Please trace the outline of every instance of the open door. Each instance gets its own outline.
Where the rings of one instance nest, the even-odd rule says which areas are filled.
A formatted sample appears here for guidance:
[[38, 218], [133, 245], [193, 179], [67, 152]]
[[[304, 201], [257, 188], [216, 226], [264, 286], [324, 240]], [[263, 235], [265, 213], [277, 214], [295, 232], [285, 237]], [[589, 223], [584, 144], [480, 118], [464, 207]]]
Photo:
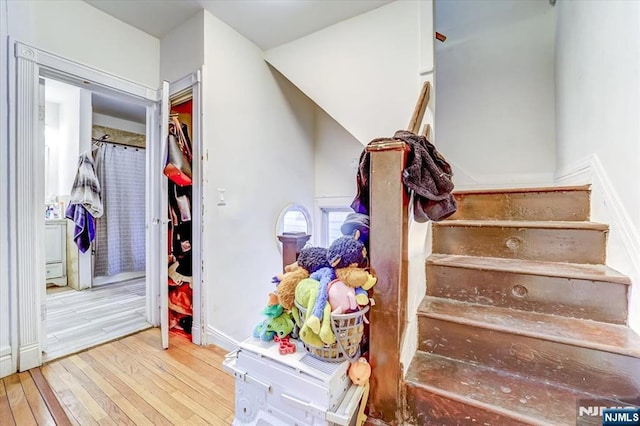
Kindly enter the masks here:
[[[189, 233], [189, 243], [184, 246], [180, 245], [185, 252], [190, 245], [190, 255], [183, 258], [189, 266], [190, 273], [172, 267], [182, 261], [175, 253], [176, 224], [176, 203], [169, 199], [169, 193], [177, 195], [163, 172], [167, 157], [169, 124], [171, 111], [181, 117], [182, 113], [188, 110], [190, 139], [193, 156], [192, 170], [194, 186], [189, 186], [189, 193], [194, 194], [185, 205], [191, 205], [191, 211], [180, 219], [191, 223], [185, 229], [200, 230], [202, 225], [201, 162], [201, 124], [200, 120], [201, 90], [201, 71], [197, 71], [173, 83], [163, 82], [160, 102], [148, 110], [148, 131], [151, 135], [149, 141], [156, 147], [153, 154], [149, 156], [149, 180], [152, 184], [147, 194], [150, 211], [149, 222], [150, 230], [147, 249], [148, 257], [147, 268], [148, 286], [151, 296], [150, 310], [152, 323], [161, 327], [162, 347], [168, 349], [170, 325], [176, 325], [176, 297], [170, 304], [169, 283], [170, 276], [174, 283], [189, 282], [193, 293], [191, 297], [192, 310], [178, 312], [184, 316], [189, 316], [190, 321], [185, 321], [191, 330], [178, 323], [195, 344], [206, 344], [204, 337], [206, 330], [202, 325], [205, 321], [202, 307], [204, 299], [201, 283], [201, 268], [193, 265], [201, 265], [201, 237], [199, 231]], [[178, 281], [175, 276], [178, 272], [184, 279]], [[175, 285], [170, 288], [175, 291]], [[169, 224], [171, 219], [171, 233]]]
[[[168, 184], [167, 179], [162, 172], [159, 174], [161, 181], [161, 187], [159, 207], [160, 207], [159, 218], [163, 219], [159, 221], [160, 233], [160, 239], [158, 247], [159, 257], [162, 261], [161, 275], [159, 280], [160, 286], [160, 306], [161, 332], [162, 348], [167, 349], [169, 345], [168, 295], [168, 285], [167, 287], [168, 274], [166, 264], [166, 255], [168, 243], [168, 201], [166, 195], [168, 191]], [[163, 80], [161, 103], [161, 122], [160, 145], [162, 148], [160, 152], [162, 156], [161, 160], [164, 160], [164, 156], [167, 151], [167, 143], [169, 116], [169, 83]], [[164, 161], [160, 161], [160, 166], [164, 166]]]
[[168, 348], [169, 342], [169, 337], [167, 271], [167, 248], [168, 232], [167, 179], [163, 173], [163, 169], [166, 161], [169, 112], [169, 83], [163, 80], [159, 103], [147, 109], [147, 129], [149, 153], [147, 157], [147, 173], [149, 173], [147, 180], [150, 184], [146, 196], [148, 232], [147, 243], [147, 265], [146, 269], [147, 283], [147, 290], [150, 295], [147, 307], [151, 321], [155, 326], [160, 325], [161, 331], [161, 343], [163, 348]]

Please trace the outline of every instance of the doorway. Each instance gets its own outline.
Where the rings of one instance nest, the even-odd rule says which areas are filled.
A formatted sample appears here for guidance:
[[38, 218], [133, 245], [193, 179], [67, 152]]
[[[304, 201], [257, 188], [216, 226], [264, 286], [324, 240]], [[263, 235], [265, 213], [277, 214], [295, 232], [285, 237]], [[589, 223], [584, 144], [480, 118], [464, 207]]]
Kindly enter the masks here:
[[[152, 89], [77, 63], [19, 42], [14, 42], [15, 57], [10, 57], [15, 78], [10, 78], [10, 136], [9, 157], [15, 166], [10, 172], [10, 178], [13, 182], [9, 192], [12, 210], [21, 214], [9, 217], [9, 225], [16, 237], [10, 261], [15, 268], [15, 279], [12, 283], [11, 311], [16, 313], [16, 332], [12, 345], [12, 357], [18, 360], [18, 371], [24, 371], [42, 364], [42, 348], [46, 345], [42, 319], [46, 314], [44, 291], [46, 276], [45, 268], [33, 265], [45, 265], [44, 223], [43, 216], [44, 182], [44, 154], [39, 137], [39, 117], [44, 114], [39, 109], [39, 78], [48, 78], [71, 84], [99, 94], [115, 97], [144, 107], [146, 112], [146, 182], [152, 183], [145, 195], [146, 252], [145, 285], [145, 312], [148, 323], [162, 328], [162, 347], [168, 346], [167, 226], [168, 222], [167, 181], [163, 174], [166, 159], [169, 109], [168, 96], [191, 88], [193, 96], [193, 183], [192, 226], [194, 230], [192, 243], [193, 265], [201, 265], [202, 229], [202, 127], [201, 122], [202, 92], [201, 77], [203, 70], [199, 70], [171, 84], [164, 82], [161, 89]], [[193, 309], [192, 341], [197, 344], [206, 344], [207, 331], [204, 305], [206, 297], [202, 284], [201, 267], [194, 267], [192, 280], [193, 288]]]
[[149, 183], [146, 179], [146, 108], [121, 98], [98, 93], [51, 78], [40, 78], [44, 92], [44, 125], [40, 125], [43, 135], [44, 156], [46, 293], [43, 320], [43, 361], [47, 361], [151, 327], [146, 315], [145, 194]]

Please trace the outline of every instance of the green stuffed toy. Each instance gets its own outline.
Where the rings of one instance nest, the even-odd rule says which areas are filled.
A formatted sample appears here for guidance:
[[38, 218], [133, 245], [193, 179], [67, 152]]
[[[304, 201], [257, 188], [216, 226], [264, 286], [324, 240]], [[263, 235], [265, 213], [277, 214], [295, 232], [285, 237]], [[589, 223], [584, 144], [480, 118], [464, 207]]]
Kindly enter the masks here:
[[311, 278], [307, 278], [300, 281], [297, 286], [295, 292], [295, 300], [302, 306], [306, 308], [306, 318], [301, 318], [297, 309], [294, 309], [294, 317], [300, 329], [299, 336], [306, 343], [312, 346], [321, 347], [325, 344], [328, 345], [335, 343], [335, 336], [331, 328], [331, 306], [326, 302], [322, 314], [321, 324], [319, 333], [315, 333], [307, 324], [307, 319], [311, 316], [320, 291], [320, 282]]
[[273, 340], [274, 336], [277, 335], [281, 338], [288, 336], [292, 331], [294, 327], [294, 323], [291, 317], [291, 314], [287, 312], [282, 312], [278, 317], [269, 317], [255, 327], [253, 332], [253, 336], [262, 340], [268, 341]]

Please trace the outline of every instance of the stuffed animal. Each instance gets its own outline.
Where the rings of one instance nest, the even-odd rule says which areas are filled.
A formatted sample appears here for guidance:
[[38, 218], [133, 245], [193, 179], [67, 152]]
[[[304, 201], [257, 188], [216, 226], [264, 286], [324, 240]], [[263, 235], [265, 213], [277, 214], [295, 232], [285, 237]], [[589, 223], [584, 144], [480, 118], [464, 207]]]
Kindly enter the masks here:
[[368, 382], [371, 374], [371, 367], [366, 358], [360, 357], [357, 361], [350, 364], [348, 372], [348, 375], [353, 383], [358, 386], [361, 386]]
[[295, 291], [295, 300], [302, 306], [306, 308], [306, 318], [301, 318], [297, 309], [293, 309], [294, 317], [300, 329], [299, 336], [306, 343], [312, 346], [321, 347], [325, 344], [330, 345], [335, 343], [335, 336], [331, 328], [331, 308], [329, 304], [325, 303], [321, 319], [320, 329], [317, 333], [312, 330], [307, 323], [307, 318], [311, 315], [317, 298], [318, 298], [320, 282], [310, 278], [306, 278], [299, 282]]
[[310, 278], [319, 282], [318, 291], [318, 295], [316, 298], [312, 311], [307, 313], [307, 317], [305, 324], [312, 329], [315, 334], [320, 334], [321, 322], [328, 299], [328, 293], [329, 283], [336, 278], [334, 269], [330, 267], [323, 267], [310, 275]]
[[327, 257], [330, 265], [336, 269], [351, 266], [364, 267], [366, 264], [366, 257], [367, 253], [364, 244], [359, 239], [359, 233], [357, 230], [352, 236], [343, 236], [335, 240], [330, 246], [327, 251]]
[[360, 305], [366, 305], [369, 301], [366, 290], [371, 289], [377, 281], [377, 278], [366, 271], [363, 267], [367, 263], [365, 246], [359, 239], [359, 232], [357, 231], [351, 236], [344, 236], [339, 238], [329, 247], [328, 251], [329, 261], [335, 269], [336, 278], [348, 286], [355, 289], [357, 303]]
[[328, 288], [328, 300], [333, 314], [340, 314], [354, 311], [358, 308], [358, 304], [356, 301], [356, 295], [354, 289], [348, 286], [341, 281], [336, 279], [329, 283]]
[[[328, 300], [328, 284], [336, 278], [339, 270], [345, 279], [339, 278], [342, 282], [353, 288], [368, 286], [365, 290], [372, 287], [375, 283], [375, 279], [359, 266], [366, 264], [366, 249], [364, 245], [359, 239], [359, 232], [355, 231], [353, 236], [344, 236], [335, 240], [327, 250], [327, 260], [334, 269], [330, 272], [331, 268], [321, 268], [317, 273], [310, 276], [320, 282], [319, 292], [310, 315], [308, 313], [305, 325], [311, 328], [314, 333], [319, 334], [321, 327], [321, 319]], [[366, 291], [359, 290], [355, 296], [359, 305], [367, 305], [369, 300]], [[368, 280], [369, 276], [374, 281]], [[329, 312], [333, 309], [330, 305]]]
[[276, 335], [280, 338], [283, 338], [289, 335], [293, 329], [294, 324], [289, 312], [282, 312], [278, 317], [269, 317], [255, 327], [253, 332], [253, 336], [262, 340], [267, 341], [273, 340]]
[[302, 280], [309, 277], [310, 274], [324, 267], [329, 266], [327, 259], [327, 249], [320, 247], [308, 247], [302, 249], [296, 262], [286, 267], [284, 275], [274, 277], [274, 281], [278, 282], [276, 291], [278, 296], [279, 302], [286, 310], [290, 310], [294, 304], [296, 286]]

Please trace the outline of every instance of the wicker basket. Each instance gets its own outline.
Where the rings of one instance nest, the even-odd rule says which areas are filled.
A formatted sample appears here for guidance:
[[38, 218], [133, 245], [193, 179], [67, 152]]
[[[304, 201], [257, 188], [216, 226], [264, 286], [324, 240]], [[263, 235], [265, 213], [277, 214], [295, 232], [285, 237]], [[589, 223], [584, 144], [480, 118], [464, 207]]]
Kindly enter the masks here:
[[[331, 362], [341, 362], [347, 359], [353, 362], [360, 356], [360, 344], [362, 340], [364, 330], [365, 314], [369, 310], [369, 306], [365, 306], [358, 311], [347, 314], [331, 314], [332, 323], [331, 324], [333, 333], [336, 337], [336, 343], [331, 345], [315, 346], [302, 341], [303, 346], [308, 353], [317, 358]], [[306, 318], [306, 308], [295, 301], [296, 308], [299, 310], [301, 319]]]

